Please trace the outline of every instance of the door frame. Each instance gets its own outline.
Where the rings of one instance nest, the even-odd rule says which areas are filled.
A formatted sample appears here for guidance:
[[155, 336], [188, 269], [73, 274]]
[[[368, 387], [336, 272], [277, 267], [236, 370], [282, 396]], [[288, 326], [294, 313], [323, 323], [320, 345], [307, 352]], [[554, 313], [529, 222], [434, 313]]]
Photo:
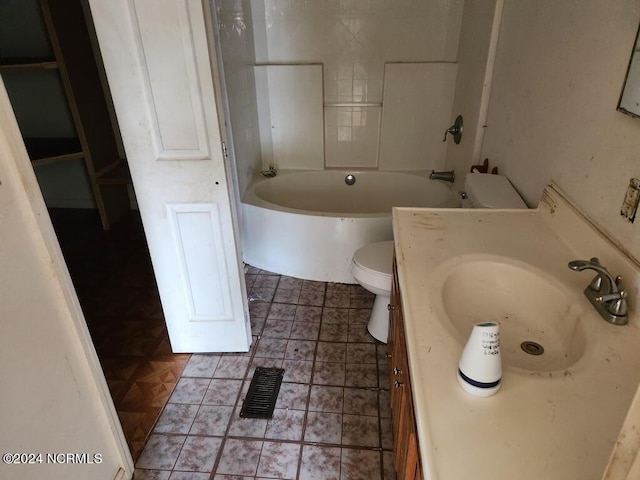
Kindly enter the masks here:
[[114, 479], [132, 478], [134, 468], [134, 463], [101, 366], [75, 289], [64, 258], [22, 137], [18, 128], [16, 119], [1, 78], [0, 79], [0, 153], [4, 150], [12, 153], [5, 157], [8, 164], [15, 171], [15, 175], [23, 186], [29, 209], [40, 235], [50, 261], [50, 267], [58, 281], [62, 296], [61, 303], [72, 320], [72, 332], [79, 344], [89, 369], [92, 386], [98, 394], [100, 409], [104, 411], [118, 455], [118, 462], [123, 466]]
[[[242, 218], [243, 212], [239, 186], [238, 171], [234, 145], [234, 140], [231, 122], [230, 107], [227, 90], [223, 58], [219, 34], [217, 29], [218, 19], [215, 9], [215, 0], [203, 0], [203, 9], [207, 38], [209, 46], [210, 61], [219, 129], [225, 158], [225, 165], [230, 193], [234, 237], [238, 259], [238, 264], [241, 268], [244, 264], [242, 256]], [[245, 278], [242, 274], [241, 284], [242, 294], [244, 301], [244, 312], [245, 318], [249, 319], [250, 315], [248, 303], [248, 295]], [[248, 336], [252, 336], [251, 323], [247, 321]]]

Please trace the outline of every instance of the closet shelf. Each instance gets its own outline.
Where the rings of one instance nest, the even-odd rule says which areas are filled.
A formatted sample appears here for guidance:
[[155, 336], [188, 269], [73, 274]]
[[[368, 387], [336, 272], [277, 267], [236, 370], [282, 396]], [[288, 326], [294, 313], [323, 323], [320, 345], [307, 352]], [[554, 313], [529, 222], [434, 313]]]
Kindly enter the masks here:
[[[106, 231], [121, 218], [130, 213], [131, 203], [128, 189], [123, 181], [115, 182], [116, 165], [120, 157], [109, 107], [102, 84], [99, 68], [100, 57], [94, 52], [91, 37], [92, 28], [87, 25], [88, 19], [83, 8], [83, 0], [39, 0], [42, 12], [42, 18], [49, 37], [51, 49], [57, 61], [59, 75], [77, 134], [79, 147], [74, 154], [61, 155], [64, 159], [74, 158], [78, 155], [83, 157], [91, 188], [103, 227]], [[103, 181], [95, 173], [108, 172]], [[114, 171], [108, 170], [113, 165]]]
[[331, 107], [382, 107], [382, 103], [370, 102], [325, 102], [323, 106], [326, 108]]
[[53, 57], [37, 57], [39, 58], [30, 57], [26, 58], [0, 58], [0, 72], [20, 70], [33, 70], [54, 69], [58, 69], [58, 63]]
[[129, 171], [127, 161], [120, 159], [96, 174], [96, 180], [99, 185], [126, 185], [132, 183], [131, 176]]
[[38, 166], [76, 159], [84, 158], [84, 153], [78, 138], [24, 138], [24, 142], [29, 156], [34, 166]]

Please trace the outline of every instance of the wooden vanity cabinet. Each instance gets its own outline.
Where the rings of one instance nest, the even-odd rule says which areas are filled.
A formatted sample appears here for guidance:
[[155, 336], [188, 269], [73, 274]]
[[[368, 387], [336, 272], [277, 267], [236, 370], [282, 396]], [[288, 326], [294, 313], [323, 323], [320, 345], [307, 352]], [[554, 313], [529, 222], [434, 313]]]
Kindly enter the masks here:
[[391, 389], [391, 404], [394, 446], [394, 464], [398, 480], [423, 480], [419, 456], [417, 435], [405, 338], [404, 324], [395, 258], [394, 257], [391, 297], [389, 309], [390, 315], [389, 336], [387, 346], [387, 354], [389, 358]]

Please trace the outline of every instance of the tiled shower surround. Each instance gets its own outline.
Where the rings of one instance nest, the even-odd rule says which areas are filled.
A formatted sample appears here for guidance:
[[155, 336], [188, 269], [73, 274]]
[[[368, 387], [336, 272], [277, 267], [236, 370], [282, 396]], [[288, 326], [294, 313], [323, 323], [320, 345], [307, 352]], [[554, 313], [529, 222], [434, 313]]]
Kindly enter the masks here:
[[[250, 268], [246, 275], [254, 340], [250, 353], [196, 354], [192, 356], [136, 464], [135, 479], [203, 480], [272, 479], [394, 479], [392, 463], [392, 436], [387, 371], [386, 346], [376, 342], [366, 329], [374, 297], [359, 286], [307, 281]], [[239, 413], [254, 370], [258, 366], [284, 368], [285, 374], [272, 419], [242, 419]]]
[[[297, 0], [212, 0], [215, 9], [230, 112], [231, 129], [234, 137], [240, 191], [243, 195], [251, 183], [253, 175], [271, 164], [282, 169], [373, 168], [384, 170], [443, 170], [446, 149], [442, 144], [442, 134], [458, 112], [451, 112], [455, 77], [447, 84], [437, 74], [424, 79], [414, 75], [406, 76], [407, 84], [389, 83], [385, 73], [388, 65], [408, 62], [418, 65], [439, 63], [455, 70], [458, 62], [458, 50], [464, 1], [458, 0], [343, 0], [339, 1]], [[322, 66], [322, 72], [303, 84], [295, 75], [288, 80], [299, 88], [282, 88], [283, 82], [267, 83], [253, 67], [292, 70], [307, 68], [311, 65]], [[419, 115], [387, 116], [385, 127], [384, 100], [390, 107], [397, 93], [410, 105], [420, 104]], [[379, 142], [387, 143], [389, 151], [399, 144], [412, 151], [408, 161], [405, 153], [378, 157]], [[398, 132], [422, 140], [418, 145], [404, 143]], [[322, 96], [322, 111], [309, 108], [310, 100]], [[304, 123], [321, 127], [300, 129], [301, 118]], [[308, 157], [313, 147], [314, 160]], [[380, 134], [392, 127], [385, 137]], [[429, 151], [423, 149], [425, 141]]]

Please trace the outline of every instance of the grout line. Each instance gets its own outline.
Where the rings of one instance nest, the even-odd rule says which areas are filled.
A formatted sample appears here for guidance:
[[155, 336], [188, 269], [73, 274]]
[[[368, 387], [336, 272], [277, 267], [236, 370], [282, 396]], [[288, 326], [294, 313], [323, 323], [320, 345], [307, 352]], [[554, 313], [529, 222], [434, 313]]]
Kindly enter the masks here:
[[311, 399], [312, 390], [315, 373], [316, 360], [322, 323], [322, 318], [324, 311], [326, 298], [327, 285], [325, 281], [324, 289], [323, 304], [320, 309], [320, 318], [318, 331], [315, 342], [314, 353], [311, 368], [311, 374], [309, 378], [309, 385], [307, 399], [304, 414], [303, 423], [300, 440], [301, 444], [300, 453], [296, 473], [296, 480], [300, 476], [303, 458], [304, 445], [304, 438], [305, 438], [308, 421], [309, 410]]
[[[250, 375], [255, 359], [264, 357], [256, 357], [256, 353], [262, 338], [272, 338], [263, 336], [265, 332], [268, 317], [274, 302], [275, 295], [282, 279], [281, 274], [276, 284], [273, 297], [269, 300], [259, 331], [253, 334], [255, 341], [252, 347], [246, 371], [241, 379], [217, 379], [221, 380], [240, 380], [240, 387], [232, 407], [232, 413], [222, 437], [215, 435], [196, 435], [173, 433], [168, 433], [164, 435], [185, 435], [185, 441], [189, 436], [222, 438], [209, 479], [213, 480], [220, 465], [224, 448], [228, 439], [244, 441], [261, 441], [261, 448], [256, 467], [255, 477], [258, 477], [258, 470], [266, 442], [273, 442], [298, 446], [298, 459], [296, 471], [296, 479], [300, 476], [302, 468], [304, 446], [314, 446], [340, 449], [339, 462], [339, 469], [341, 474], [344, 450], [354, 450], [375, 451], [379, 452], [380, 474], [384, 480], [384, 451], [382, 440], [382, 431], [380, 401], [380, 392], [384, 390], [380, 384], [380, 367], [378, 355], [378, 342], [373, 343], [364, 341], [350, 342], [348, 334], [346, 341], [323, 341], [323, 343], [345, 345], [345, 356], [344, 361], [331, 363], [343, 364], [346, 369], [348, 345], [373, 345], [375, 357], [376, 387], [358, 386], [347, 386], [345, 370], [345, 381], [340, 385], [315, 384], [315, 371], [320, 340], [320, 334], [323, 323], [322, 319], [325, 312], [328, 289], [328, 282], [324, 282], [322, 306], [310, 305], [308, 307], [320, 307], [319, 327], [314, 339], [290, 339], [291, 333], [285, 338], [287, 347], [290, 340], [314, 341], [315, 345], [311, 365], [311, 374], [307, 382], [284, 382], [308, 387], [301, 433], [298, 440], [246, 436], [230, 435], [231, 426], [235, 418], [235, 414], [239, 410], [245, 384], [250, 379]], [[378, 429], [378, 446], [372, 446], [346, 445], [342, 443], [343, 433], [341, 429], [340, 443], [310, 442], [304, 440], [306, 433], [311, 400], [311, 395], [313, 386], [322, 387], [337, 387], [342, 389], [342, 406], [340, 417], [344, 421], [344, 407], [346, 388], [376, 392], [376, 398]], [[350, 324], [349, 312], [353, 308], [349, 307], [330, 307], [347, 310], [347, 331]], [[285, 358], [271, 359], [264, 356], [265, 361], [274, 360], [284, 362]], [[198, 413], [203, 406], [204, 395], [198, 406]], [[209, 385], [216, 378], [214, 369]], [[266, 289], [264, 286], [255, 287], [255, 283], [251, 290], [255, 288]], [[369, 307], [354, 307], [354, 309], [371, 308]], [[298, 311], [299, 303], [293, 303]], [[291, 323], [295, 322], [295, 313]], [[189, 430], [193, 427], [194, 418]], [[358, 415], [356, 412], [350, 415]]]
[[[227, 439], [232, 438], [229, 434], [234, 418], [234, 416], [240, 406], [240, 400], [243, 396], [244, 386], [248, 375], [251, 370], [252, 366], [258, 346], [266, 325], [266, 321], [273, 302], [273, 296], [269, 302], [269, 304], [260, 331], [256, 336], [256, 341], [251, 345], [250, 349], [251, 353], [249, 357], [249, 361], [245, 372], [241, 381], [240, 386], [226, 429], [216, 456], [216, 459], [212, 468], [210, 479], [213, 479], [219, 467], [224, 449]], [[259, 464], [259, 460], [262, 453], [262, 448], [258, 460], [258, 464], [256, 467], [256, 476]], [[276, 290], [281, 278], [280, 276], [276, 286]], [[253, 290], [254, 286], [250, 289]]]

